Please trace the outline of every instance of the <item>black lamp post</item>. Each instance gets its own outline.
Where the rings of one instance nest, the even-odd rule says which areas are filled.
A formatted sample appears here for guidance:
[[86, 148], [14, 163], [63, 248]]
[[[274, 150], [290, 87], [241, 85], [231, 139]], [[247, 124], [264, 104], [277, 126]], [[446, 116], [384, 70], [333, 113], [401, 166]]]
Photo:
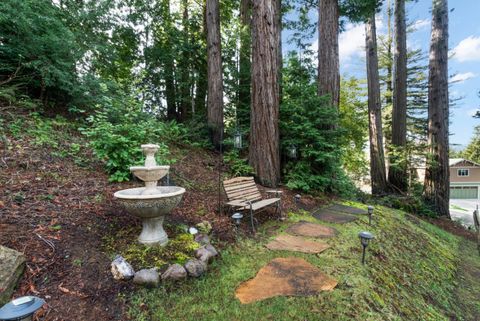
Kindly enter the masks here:
[[43, 299], [37, 297], [31, 296], [25, 296], [13, 300], [3, 306], [0, 310], [0, 320], [12, 320], [28, 321], [32, 320], [34, 313], [42, 307], [45, 302]]
[[369, 223], [369, 225], [371, 225], [372, 215], [373, 217], [374, 207], [372, 206], [368, 206]]
[[364, 232], [360, 232], [359, 235], [363, 249], [362, 258], [362, 264], [365, 264], [365, 256], [366, 248], [368, 245], [370, 240], [374, 238], [373, 234], [369, 233], [371, 232], [362, 231]]

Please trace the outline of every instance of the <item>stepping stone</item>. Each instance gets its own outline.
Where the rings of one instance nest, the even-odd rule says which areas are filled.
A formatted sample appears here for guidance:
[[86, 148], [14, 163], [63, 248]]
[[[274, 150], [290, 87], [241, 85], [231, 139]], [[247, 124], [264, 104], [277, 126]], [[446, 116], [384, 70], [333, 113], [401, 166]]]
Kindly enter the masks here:
[[9, 301], [11, 296], [18, 281], [23, 272], [25, 264], [25, 258], [23, 254], [14, 250], [0, 245], [0, 307], [7, 303]]
[[321, 291], [329, 291], [336, 287], [338, 282], [334, 279], [321, 272], [318, 268], [301, 258], [290, 257], [288, 258], [277, 258], [272, 260], [266, 266], [262, 267], [254, 278], [243, 283], [236, 289], [236, 296], [242, 304], [246, 304], [277, 296], [310, 296], [318, 294]]
[[327, 209], [338, 212], [342, 212], [350, 214], [356, 214], [360, 215], [367, 214], [369, 213], [365, 210], [358, 208], [341, 204], [339, 204], [335, 203], [334, 205], [327, 207]]
[[299, 236], [319, 238], [327, 238], [336, 236], [338, 232], [337, 230], [331, 227], [325, 226], [319, 224], [303, 221], [294, 224], [287, 228], [286, 231], [289, 234]]
[[308, 240], [302, 237], [295, 236], [289, 235], [280, 235], [266, 245], [267, 248], [271, 250], [283, 250], [299, 252], [308, 253], [319, 253], [330, 247], [328, 244]]
[[330, 210], [327, 208], [323, 208], [314, 212], [313, 215], [316, 218], [322, 221], [332, 223], [337, 223], [341, 224], [351, 222], [357, 219], [357, 217], [353, 215], [348, 214], [334, 211]]

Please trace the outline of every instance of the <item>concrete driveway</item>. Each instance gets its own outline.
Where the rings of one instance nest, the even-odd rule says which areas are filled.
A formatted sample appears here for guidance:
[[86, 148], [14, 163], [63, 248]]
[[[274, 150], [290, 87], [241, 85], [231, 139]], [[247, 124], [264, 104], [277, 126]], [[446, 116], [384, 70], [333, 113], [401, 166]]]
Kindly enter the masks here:
[[473, 212], [479, 204], [480, 207], [480, 200], [476, 199], [450, 199], [450, 213], [452, 220], [461, 221], [463, 225], [468, 226], [473, 226], [474, 222], [473, 221]]

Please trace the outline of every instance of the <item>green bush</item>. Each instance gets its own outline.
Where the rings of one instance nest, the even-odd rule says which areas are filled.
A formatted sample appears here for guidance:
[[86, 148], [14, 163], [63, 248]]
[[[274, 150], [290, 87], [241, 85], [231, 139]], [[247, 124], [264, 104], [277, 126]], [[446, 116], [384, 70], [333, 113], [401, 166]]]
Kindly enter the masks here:
[[225, 153], [223, 157], [225, 165], [228, 165], [229, 170], [229, 174], [234, 177], [241, 176], [250, 176], [254, 174], [254, 170], [248, 163], [247, 159], [240, 158], [238, 151], [236, 149], [232, 149], [232, 150]]
[[81, 132], [88, 137], [90, 141], [89, 145], [93, 148], [95, 155], [101, 160], [105, 162], [106, 171], [110, 176], [110, 181], [120, 182], [129, 180], [131, 176], [129, 169], [130, 166], [143, 164], [144, 157], [140, 148], [141, 144], [152, 143], [158, 144], [160, 148], [156, 155], [158, 164], [169, 164], [175, 161], [169, 157], [168, 143], [182, 141], [186, 135], [186, 128], [174, 122], [164, 122], [156, 119], [154, 115], [143, 112], [135, 98], [127, 96], [117, 98], [105, 97], [104, 106], [98, 106], [99, 111], [87, 119], [90, 126], [85, 128], [80, 128]]
[[341, 138], [342, 130], [339, 126], [338, 110], [330, 106], [328, 97], [318, 97], [316, 85], [311, 72], [311, 65], [301, 65], [295, 56], [291, 56], [284, 70], [283, 97], [280, 113], [281, 148], [287, 156], [290, 146], [296, 146], [298, 156], [294, 159], [286, 157], [283, 168], [286, 184], [289, 188], [301, 190], [306, 192], [317, 191], [340, 193], [348, 193], [353, 189], [349, 179], [344, 174], [341, 167], [342, 153]]

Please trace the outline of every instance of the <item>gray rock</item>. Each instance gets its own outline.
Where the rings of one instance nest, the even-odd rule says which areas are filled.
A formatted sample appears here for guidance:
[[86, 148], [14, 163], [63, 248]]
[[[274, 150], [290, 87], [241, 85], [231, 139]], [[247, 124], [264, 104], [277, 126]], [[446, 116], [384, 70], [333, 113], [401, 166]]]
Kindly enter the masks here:
[[217, 256], [219, 254], [216, 250], [212, 245], [208, 244], [207, 244], [196, 250], [195, 251], [195, 257], [200, 260], [206, 263], [207, 263], [213, 259], [213, 257]]
[[133, 283], [140, 285], [146, 286], [157, 287], [160, 281], [160, 277], [159, 274], [155, 268], [151, 268], [153, 269], [143, 269], [135, 273], [133, 280]]
[[8, 302], [13, 292], [18, 280], [22, 274], [25, 266], [25, 258], [23, 254], [12, 249], [6, 247], [0, 246], [0, 306], [2, 306]]
[[208, 235], [204, 234], [197, 234], [195, 237], [195, 242], [200, 243], [198, 244], [205, 245], [210, 244], [210, 237]]
[[187, 276], [187, 272], [185, 268], [179, 264], [173, 264], [168, 267], [168, 269], [161, 275], [162, 280], [172, 280], [176, 281], [178, 280], [185, 279]]
[[128, 280], [134, 277], [135, 273], [135, 272], [133, 268], [122, 256], [118, 255], [117, 255], [111, 264], [111, 271], [115, 280]]
[[190, 259], [190, 260], [186, 262], [185, 267], [186, 270], [190, 276], [194, 277], [198, 277], [205, 273], [207, 269], [207, 264], [204, 262], [200, 260], [196, 259]]

